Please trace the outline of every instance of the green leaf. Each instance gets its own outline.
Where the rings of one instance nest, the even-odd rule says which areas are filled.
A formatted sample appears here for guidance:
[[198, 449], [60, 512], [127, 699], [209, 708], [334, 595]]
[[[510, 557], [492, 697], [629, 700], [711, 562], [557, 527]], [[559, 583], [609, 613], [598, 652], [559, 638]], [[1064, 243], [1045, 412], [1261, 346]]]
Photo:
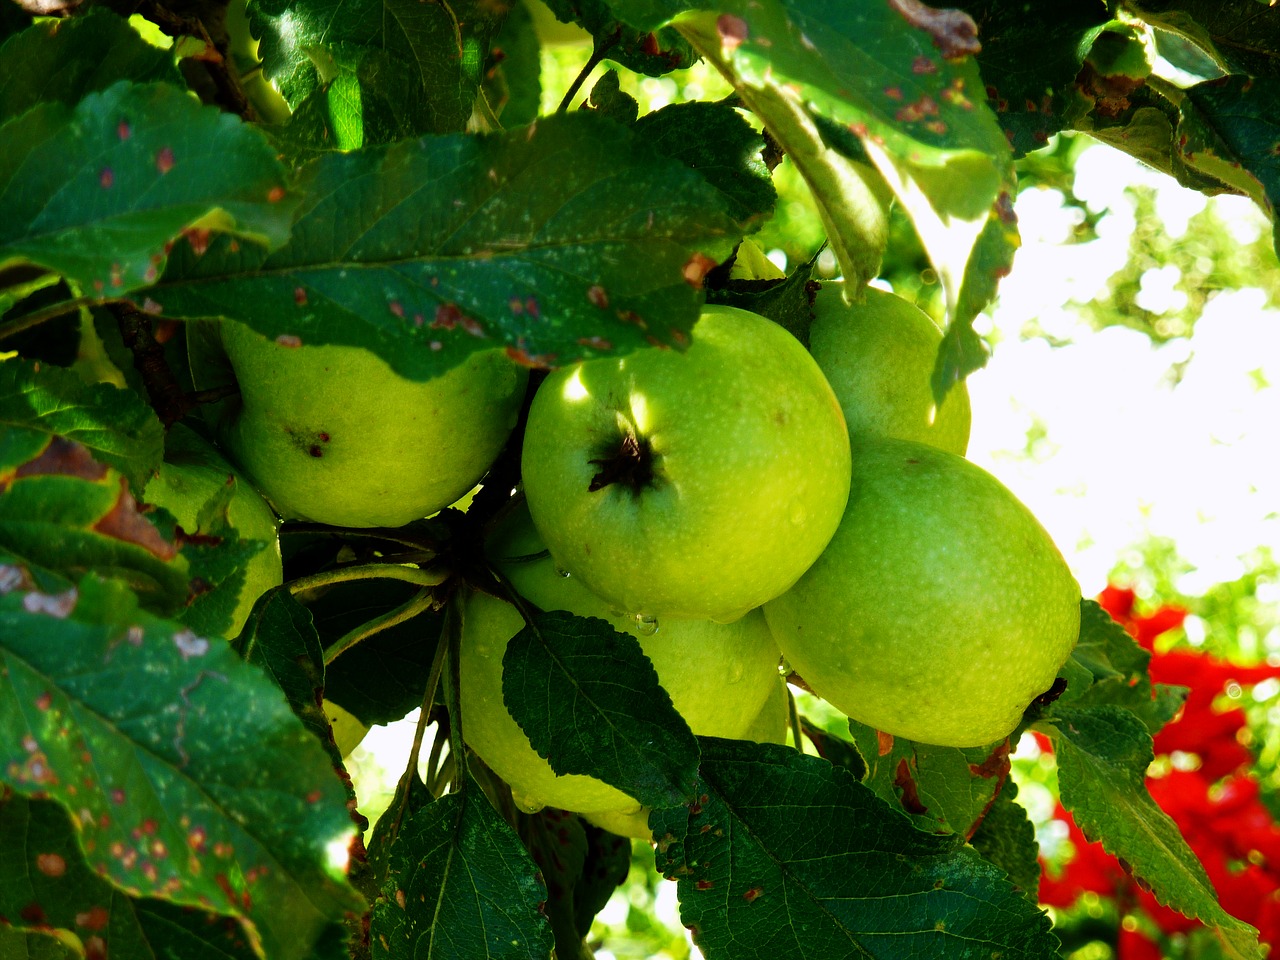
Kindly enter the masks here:
[[[1151, 657], [1095, 600], [1082, 600], [1080, 637], [1068, 663], [1076, 669], [1066, 673], [1069, 683], [1060, 701], [1061, 706], [1082, 707], [1113, 705], [1123, 707], [1141, 719], [1153, 736], [1176, 714], [1186, 696], [1185, 688], [1152, 684], [1148, 668]], [[1050, 714], [1059, 708], [1052, 704], [1043, 709]]]
[[374, 350], [404, 376], [424, 380], [451, 368], [473, 351], [503, 346], [524, 363], [562, 364], [657, 343], [682, 345], [701, 308], [697, 284], [708, 265], [728, 256], [739, 232], [722, 211], [722, 196], [699, 175], [675, 160], [664, 159], [619, 124], [580, 112], [543, 119], [527, 128], [493, 136], [444, 136], [319, 158], [301, 171], [299, 188], [305, 197], [290, 243], [272, 255], [260, 247], [220, 240], [198, 257], [187, 243], [176, 246], [163, 282], [150, 292], [169, 317], [231, 316], [270, 337], [297, 337], [304, 343], [346, 343]]
[[[366, 638], [337, 657], [325, 670], [325, 696], [368, 724], [387, 724], [400, 719], [421, 706], [442, 624], [443, 615], [425, 613]], [[393, 580], [367, 580], [333, 586], [317, 598], [306, 599], [323, 647], [327, 648], [348, 632], [410, 600], [419, 590], [416, 586]]]
[[941, 404], [949, 390], [986, 364], [991, 352], [973, 328], [973, 322], [979, 314], [995, 297], [999, 281], [1011, 271], [1014, 254], [1021, 243], [1011, 202], [1017, 185], [1010, 180], [1007, 189], [999, 194], [988, 215], [986, 223], [978, 237], [967, 265], [958, 301], [954, 305], [938, 353], [931, 379], [931, 387], [936, 402]]
[[548, 760], [557, 774], [590, 774], [649, 806], [662, 807], [685, 802], [692, 794], [698, 759], [697, 741], [659, 683], [657, 674], [635, 638], [615, 631], [608, 622], [558, 611], [540, 614], [511, 639], [503, 659], [503, 700], [539, 755]]
[[260, 597], [238, 638], [232, 644], [232, 648], [247, 662], [261, 669], [285, 695], [287, 702], [306, 728], [325, 746], [336, 767], [341, 765], [320, 700], [324, 690], [324, 671], [323, 652], [309, 611], [296, 600], [286, 587], [272, 589]]
[[925, 834], [840, 768], [785, 747], [702, 738], [703, 758], [698, 801], [688, 807], [654, 812], [649, 822], [659, 840], [656, 860], [661, 873], [677, 880], [682, 919], [708, 960], [788, 957], [798, 960], [839, 960], [843, 958], [1001, 958], [1033, 960], [1056, 955], [1057, 942], [1046, 916], [1018, 894], [998, 870], [952, 838]]
[[1007, 780], [1010, 767], [1008, 740], [991, 747], [973, 748], [953, 748], [914, 742], [904, 738], [884, 736], [869, 726], [850, 719], [849, 726], [856, 746], [867, 767], [863, 782], [885, 801], [903, 807], [920, 829], [936, 833], [952, 833], [967, 839], [978, 826], [990, 805]]
[[[232, 919], [154, 899], [125, 897], [91, 867], [78, 846], [76, 832], [66, 810], [51, 801], [32, 801], [12, 793], [0, 803], [0, 914], [21, 929], [56, 935], [65, 930], [68, 942], [77, 937], [85, 951], [75, 956], [121, 957], [180, 956], [185, 960], [253, 960], [257, 957], [239, 924]], [[23, 957], [0, 940], [0, 957]]]
[[[965, 20], [948, 11], [940, 15], [923, 6], [850, 4], [839, 0], [735, 0], [718, 15], [702, 14], [679, 21], [681, 29], [698, 50], [729, 75], [745, 103], [759, 114], [771, 130], [787, 109], [793, 116], [792, 128], [802, 129], [808, 111], [852, 129], [910, 217], [945, 287], [950, 313], [960, 299], [965, 267], [992, 205], [1011, 173], [1011, 150], [990, 109], [972, 52], [978, 48]], [[831, 241], [850, 281], [866, 279], [847, 249], [842, 256], [838, 234]]]
[[595, 51], [630, 70], [651, 76], [656, 76], [692, 66], [697, 58], [689, 43], [674, 29], [657, 27], [669, 17], [663, 17], [651, 27], [642, 27], [628, 22], [613, 10], [611, 0], [547, 0], [547, 5], [561, 22], [577, 22], [593, 36]]
[[1107, 852], [1124, 861], [1131, 873], [1162, 903], [1213, 928], [1230, 958], [1255, 958], [1260, 956], [1255, 929], [1231, 916], [1221, 907], [1209, 878], [1172, 819], [1153, 801], [1145, 785], [1146, 770], [1154, 757], [1151, 735], [1138, 717], [1121, 707], [1110, 705], [1084, 708], [1062, 705], [1036, 724], [1051, 736], [1057, 761], [1061, 799], [1089, 841], [1100, 841]]
[[987, 860], [1004, 870], [1009, 878], [1030, 902], [1036, 903], [1041, 872], [1041, 866], [1038, 859], [1039, 850], [1034, 827], [1025, 808], [1016, 801], [1018, 790], [1012, 779], [1006, 779], [970, 840], [973, 847]]
[[547, 888], [547, 897], [543, 910], [554, 932], [557, 960], [590, 960], [594, 956], [584, 943], [596, 914], [602, 909], [615, 889], [625, 880], [630, 866], [631, 842], [594, 826], [572, 813], [554, 808], [546, 808], [534, 814], [519, 816], [518, 830]]
[[478, 0], [454, 0], [450, 3], [421, 3], [416, 0], [252, 0], [247, 9], [254, 35], [261, 37], [259, 48], [265, 76], [273, 81], [292, 108], [343, 76], [347, 78], [342, 95], [359, 101], [364, 143], [388, 142], [425, 133], [450, 133], [465, 130], [481, 80], [481, 69], [500, 24], [503, 6]]
[[516, 127], [531, 123], [539, 116], [541, 105], [541, 75], [540, 46], [529, 9], [524, 2], [514, 2], [508, 9], [501, 28], [491, 41], [481, 92], [494, 112], [506, 127]]
[[1106, 6], [1089, 0], [1041, 0], [1033, 17], [1026, 10], [993, 0], [960, 0], [947, 5], [965, 10], [976, 22], [982, 49], [976, 56], [986, 88], [988, 100], [1018, 157], [1045, 146], [1051, 136], [1069, 124], [1068, 111], [1074, 104], [1076, 79], [1092, 39], [1110, 18]]
[[180, 609], [188, 599], [189, 564], [173, 541], [141, 514], [123, 476], [94, 460], [87, 449], [78, 443], [21, 427], [0, 427], [0, 563], [22, 563], [49, 589], [48, 573], [72, 582], [87, 572], [116, 577], [128, 582], [150, 608], [168, 613]]
[[728, 214], [744, 233], [754, 232], [772, 214], [777, 197], [769, 172], [761, 157], [764, 141], [739, 112], [726, 104], [701, 101], [691, 101], [671, 105], [640, 118], [635, 127], [637, 135], [663, 155], [677, 159], [698, 172], [723, 195]]
[[722, 304], [742, 308], [769, 318], [786, 329], [807, 347], [809, 340], [809, 328], [813, 319], [813, 296], [810, 286], [821, 249], [807, 261], [798, 265], [794, 271], [782, 280], [728, 280], [723, 287], [710, 289], [707, 296], [708, 303]]
[[629, 94], [622, 91], [618, 71], [609, 68], [600, 77], [593, 86], [588, 99], [589, 108], [600, 115], [626, 125], [633, 125], [637, 121], [639, 113], [639, 102]]
[[[141, 491], [163, 457], [164, 431], [153, 411], [137, 394], [106, 384], [89, 384], [71, 371], [15, 359], [0, 362], [0, 430], [13, 429], [66, 438], [83, 446], [95, 459], [123, 473], [133, 491]], [[0, 470], [17, 464], [0, 460]]]
[[1262, 77], [1280, 77], [1280, 21], [1269, 11], [1260, 10], [1258, 0], [1129, 0], [1125, 6], [1150, 24], [1191, 40], [1213, 56], [1224, 72]]
[[[1253, 78], [1230, 76], [1195, 85], [1185, 90], [1178, 141], [1180, 154], [1188, 165], [1213, 177], [1251, 198], [1274, 220], [1276, 203], [1280, 192], [1280, 77]], [[1280, 233], [1273, 242], [1280, 250]]]
[[212, 107], [203, 107], [178, 88], [163, 84], [137, 85], [122, 81], [99, 93], [90, 93], [73, 108], [57, 103], [44, 103], [0, 125], [0, 205], [7, 213], [0, 221], [0, 263], [27, 261], [57, 271], [89, 292], [103, 296], [118, 295], [154, 282], [173, 238], [202, 222], [277, 246], [287, 235], [291, 203], [284, 202], [284, 169], [259, 131]]
[[241, 662], [230, 648], [139, 610], [135, 597], [119, 583], [90, 576], [61, 595], [36, 592], [23, 567], [0, 567], [0, 643], [5, 691], [0, 700], [0, 765], [5, 782], [20, 793], [47, 796], [70, 811], [88, 862], [121, 889], [137, 896], [152, 896], [241, 918], [248, 936], [273, 958], [305, 960], [333, 923], [362, 904], [334, 860], [344, 860], [354, 832], [343, 787], [319, 744], [297, 721], [280, 692], [258, 670]]
[[94, 7], [82, 16], [61, 20], [44, 20], [10, 39], [0, 47], [0, 121], [14, 117], [42, 102], [58, 102], [71, 107], [91, 92], [103, 91], [118, 81], [183, 83], [170, 52], [148, 44], [124, 19], [101, 7]]
[[370, 933], [374, 958], [426, 960], [532, 960], [549, 957], [552, 941], [551, 929], [537, 907], [548, 895], [531, 859], [507, 823], [499, 817], [474, 781], [468, 781], [462, 793], [447, 795], [419, 810], [404, 827], [392, 852], [391, 868], [381, 899], [374, 904]]

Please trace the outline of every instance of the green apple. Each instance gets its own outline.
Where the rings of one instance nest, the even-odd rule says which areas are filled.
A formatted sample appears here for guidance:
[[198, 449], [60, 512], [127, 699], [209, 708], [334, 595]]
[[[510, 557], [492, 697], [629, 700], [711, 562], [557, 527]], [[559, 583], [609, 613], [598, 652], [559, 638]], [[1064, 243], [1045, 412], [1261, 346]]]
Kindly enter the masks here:
[[912, 303], [892, 293], [869, 287], [861, 289], [861, 299], [844, 300], [848, 290], [843, 282], [824, 283], [814, 301], [809, 347], [840, 402], [851, 436], [892, 437], [923, 442], [963, 456], [970, 435], [971, 413], [967, 388], [963, 382], [952, 387], [940, 408], [935, 404], [930, 381], [943, 334], [931, 318]]
[[[786, 743], [788, 724], [788, 704], [785, 685], [780, 675], [760, 712], [747, 729], [734, 739], [781, 744]], [[647, 823], [651, 809], [646, 807], [634, 812], [616, 811], [591, 812], [582, 814], [585, 820], [616, 835], [648, 840], [653, 838]]]
[[922, 443], [879, 438], [855, 444], [850, 497], [840, 528], [824, 553], [793, 588], [764, 607], [766, 617], [786, 658], [811, 689], [847, 715], [887, 733], [923, 742], [951, 746], [984, 746], [1006, 737], [1034, 698], [1050, 688], [1078, 638], [1080, 590], [1060, 552], [1030, 511], [994, 477], [963, 458]]
[[849, 440], [838, 402], [814, 360], [788, 332], [765, 318], [732, 307], [706, 307], [685, 352], [646, 348], [623, 357], [597, 359], [560, 369], [545, 380], [532, 402], [523, 449], [524, 488], [535, 524], [557, 562], [618, 610], [641, 618], [734, 620], [788, 588], [820, 554], [838, 524], [848, 492]]
[[333, 345], [296, 345], [269, 339], [235, 321], [195, 323], [188, 336], [193, 379], [200, 390], [237, 383], [240, 395], [214, 405], [208, 414], [221, 443], [284, 517], [354, 527], [399, 526], [447, 507], [471, 489], [489, 467], [513, 428], [524, 394], [527, 372], [496, 349], [475, 353], [458, 366], [431, 380], [418, 382], [399, 377], [384, 360], [361, 348]]
[[168, 510], [187, 533], [197, 533], [201, 509], [228, 483], [235, 485], [227, 510], [227, 519], [242, 540], [263, 540], [267, 545], [244, 565], [239, 597], [224, 633], [228, 638], [237, 636], [246, 621], [256, 599], [267, 590], [282, 583], [282, 563], [277, 531], [278, 519], [258, 492], [229, 465], [211, 445], [181, 423], [170, 428], [166, 438], [164, 461], [143, 492], [143, 501]]
[[[629, 618], [617, 616], [577, 578], [561, 576], [525, 513], [514, 517], [490, 542], [490, 556], [517, 558], [499, 562], [499, 567], [523, 596], [544, 610], [567, 610], [580, 616], [606, 618], [617, 630], [635, 635], [677, 710], [696, 734], [736, 738], [750, 729], [777, 685], [780, 655], [761, 613], [755, 610], [731, 625], [689, 620], [663, 622], [650, 634]], [[581, 812], [637, 813], [641, 804], [615, 788], [586, 775], [556, 775], [547, 761], [538, 755], [504, 705], [502, 694], [502, 660], [508, 642], [525, 624], [514, 606], [483, 593], [471, 592], [464, 602], [460, 659], [462, 727], [465, 740], [481, 759], [510, 785], [517, 804], [528, 811], [550, 806]]]
[[340, 755], [344, 758], [350, 755], [363, 740], [372, 727], [341, 706], [326, 699], [322, 703], [322, 710], [330, 725], [331, 732]]

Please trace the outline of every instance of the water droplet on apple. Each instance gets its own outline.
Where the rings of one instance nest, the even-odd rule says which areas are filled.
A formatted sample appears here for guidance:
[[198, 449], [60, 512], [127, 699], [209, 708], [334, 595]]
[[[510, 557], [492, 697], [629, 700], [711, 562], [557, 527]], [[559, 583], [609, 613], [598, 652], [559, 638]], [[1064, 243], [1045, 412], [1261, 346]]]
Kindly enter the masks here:
[[512, 799], [517, 808], [523, 812], [529, 814], [539, 813], [546, 805], [531, 796], [512, 790]]
[[561, 567], [557, 564], [555, 567], [555, 571], [558, 576], [562, 578], [568, 578], [572, 576], [569, 571]]
[[634, 616], [636, 632], [642, 636], [648, 637], [655, 635], [658, 631], [659, 627], [658, 618], [642, 614], [638, 614]]
[[789, 519], [793, 524], [798, 526], [804, 524], [807, 518], [807, 512], [803, 504], [795, 502], [790, 505]]

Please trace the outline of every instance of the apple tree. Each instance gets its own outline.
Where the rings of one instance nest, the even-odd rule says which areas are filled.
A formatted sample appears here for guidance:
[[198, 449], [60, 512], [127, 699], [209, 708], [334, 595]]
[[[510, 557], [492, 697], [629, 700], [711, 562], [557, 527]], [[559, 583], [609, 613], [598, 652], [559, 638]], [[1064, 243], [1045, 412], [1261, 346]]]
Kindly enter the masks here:
[[[652, 841], [652, 863], [678, 890], [681, 919], [710, 960], [762, 957], [1056, 957], [1060, 944], [1038, 899], [1037, 841], [1008, 773], [1010, 748], [1029, 730], [1056, 753], [1063, 808], [1158, 908], [1205, 924], [1225, 957], [1261, 957], [1257, 931], [1225, 910], [1208, 872], [1146, 787], [1154, 737], [1180, 712], [1186, 688], [1152, 681], [1149, 652], [1078, 587], [1046, 532], [999, 482], [963, 459], [970, 415], [963, 381], [989, 358], [973, 323], [1017, 264], [1019, 179], [1062, 131], [1084, 132], [1202, 192], [1243, 194], [1271, 214], [1278, 180], [1280, 15], [1258, 1], [965, 2], [946, 9], [900, 0], [388, 0], [338, 4], [317, 0], [0, 0], [0, 957], [588, 958], [591, 922], [627, 874], [631, 836]], [[366, 729], [418, 710], [420, 722], [391, 806], [372, 823], [343, 759]], [[937, 317], [870, 285], [906, 233], [940, 284]], [[714, 90], [642, 108], [637, 83], [696, 69]], [[790, 228], [800, 255], [781, 271], [752, 238]], [[776, 185], [788, 181], [816, 213], [812, 224], [787, 220]], [[822, 724], [796, 706], [799, 689], [832, 703]], [[567, 84], [546, 65], [569, 58], [581, 67]], [[828, 250], [838, 282], [817, 268]]]

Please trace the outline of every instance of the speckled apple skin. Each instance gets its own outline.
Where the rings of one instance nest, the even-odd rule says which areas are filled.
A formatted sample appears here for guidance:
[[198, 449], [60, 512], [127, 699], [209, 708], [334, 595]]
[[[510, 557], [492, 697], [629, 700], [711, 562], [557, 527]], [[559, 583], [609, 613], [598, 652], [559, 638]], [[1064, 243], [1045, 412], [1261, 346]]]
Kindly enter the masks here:
[[[559, 370], [541, 385], [531, 407], [522, 460], [525, 490], [535, 524], [558, 563], [619, 610], [659, 619], [700, 618], [729, 622], [787, 589], [816, 559], [836, 529], [848, 493], [849, 441], [837, 400], [819, 368], [799, 342], [781, 327], [748, 311], [709, 306], [695, 326], [688, 351], [646, 349], [623, 357], [593, 360]], [[648, 443], [654, 456], [654, 483], [641, 491], [617, 482], [592, 492], [589, 488], [600, 467], [590, 461], [609, 455], [627, 430]]]
[[814, 318], [809, 331], [809, 349], [826, 376], [840, 402], [851, 436], [888, 437], [920, 441], [959, 455], [966, 453], [971, 427], [971, 407], [967, 387], [963, 381], [952, 387], [941, 406], [934, 404], [931, 379], [943, 334], [934, 321], [914, 304], [894, 294], [874, 288], [864, 288], [858, 300], [846, 304], [844, 283], [824, 283], [814, 300]]
[[993, 476], [959, 456], [917, 442], [881, 439], [854, 444], [850, 497], [841, 525], [823, 555], [791, 589], [765, 606], [765, 616], [788, 662], [814, 692], [851, 717], [887, 733], [926, 743], [963, 747], [989, 745], [1010, 734], [1033, 699], [1049, 689], [1079, 637], [1080, 589], [1054, 542], [1030, 511]]
[[459, 366], [427, 382], [402, 379], [382, 359], [360, 348], [332, 345], [292, 345], [271, 340], [236, 322], [196, 324], [190, 340], [193, 373], [201, 389], [226, 383], [233, 375], [241, 396], [219, 403], [210, 413], [219, 441], [284, 517], [354, 527], [399, 526], [448, 506], [469, 490], [487, 470], [514, 427], [528, 374], [496, 349], [473, 354]]

